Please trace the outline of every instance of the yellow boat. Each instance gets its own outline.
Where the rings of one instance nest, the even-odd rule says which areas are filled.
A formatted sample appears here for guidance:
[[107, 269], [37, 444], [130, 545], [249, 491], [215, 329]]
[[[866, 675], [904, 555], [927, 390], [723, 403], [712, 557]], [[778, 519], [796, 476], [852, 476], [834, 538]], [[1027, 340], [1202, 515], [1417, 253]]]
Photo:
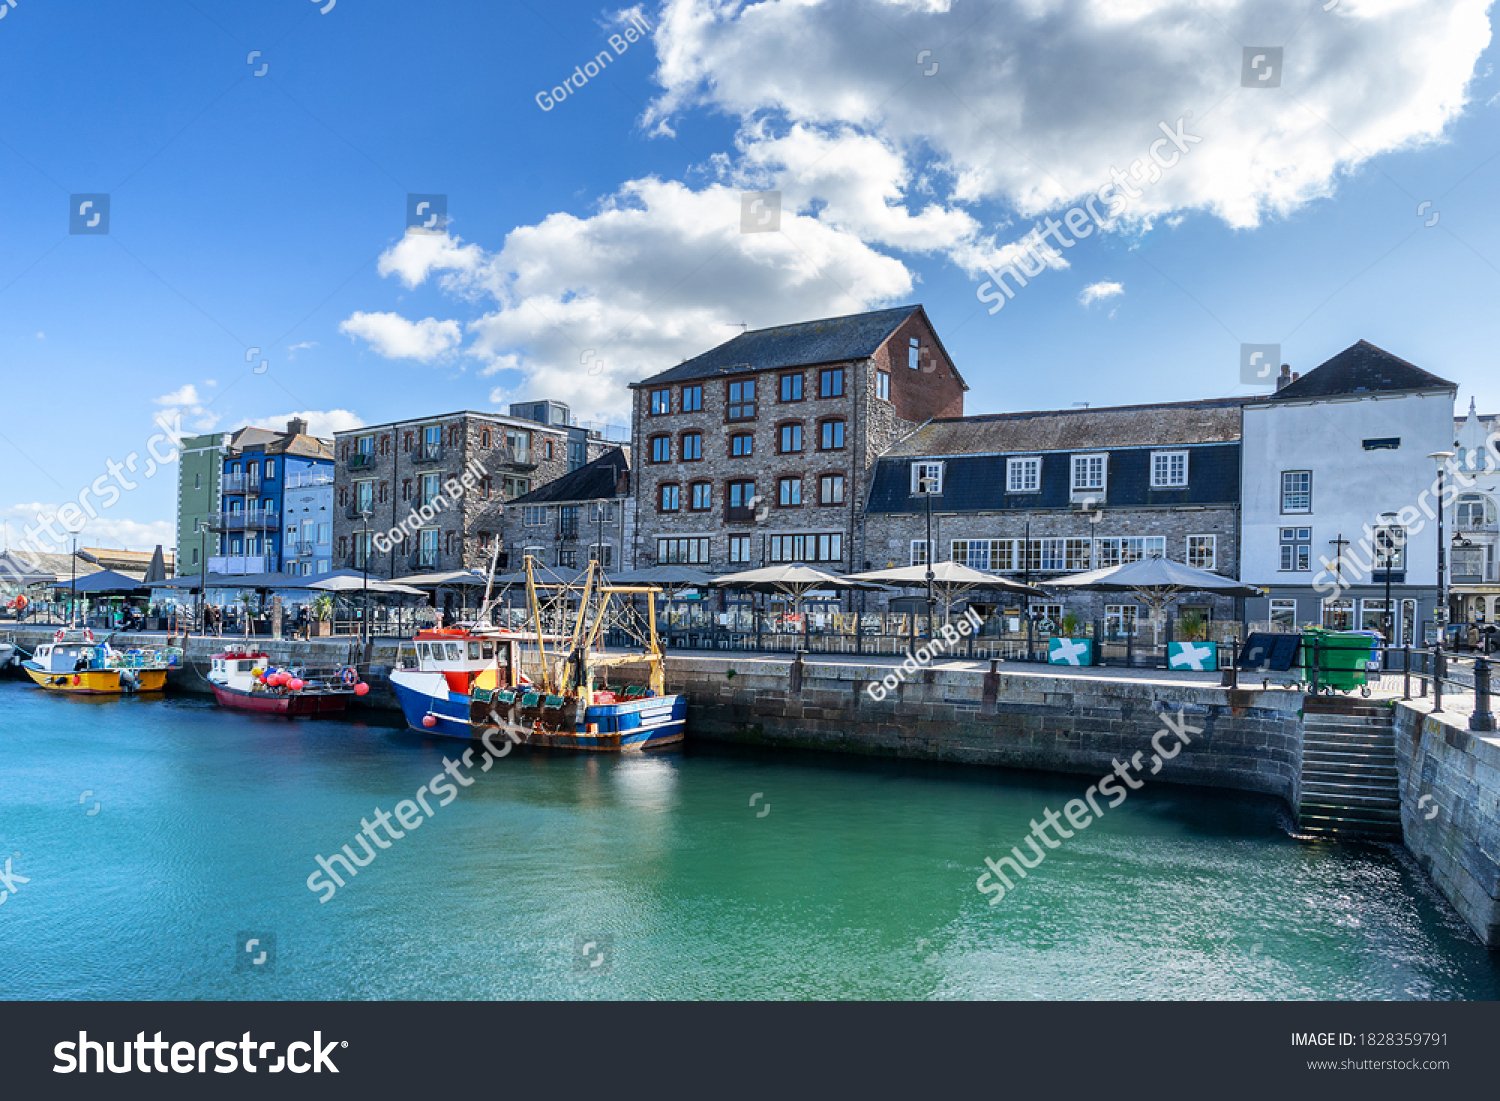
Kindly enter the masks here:
[[64, 628], [57, 631], [52, 642], [39, 645], [31, 658], [23, 662], [22, 666], [35, 683], [48, 690], [82, 694], [111, 695], [159, 691], [165, 688], [167, 672], [179, 663], [181, 651], [176, 649], [116, 651], [107, 640], [97, 642], [91, 629]]

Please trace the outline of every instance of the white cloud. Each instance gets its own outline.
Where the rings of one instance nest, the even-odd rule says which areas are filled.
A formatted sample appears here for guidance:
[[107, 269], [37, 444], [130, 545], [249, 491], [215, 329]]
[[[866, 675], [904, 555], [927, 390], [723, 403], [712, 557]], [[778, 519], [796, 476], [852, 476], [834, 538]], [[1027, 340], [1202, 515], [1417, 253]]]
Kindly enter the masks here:
[[463, 336], [458, 321], [429, 318], [414, 322], [390, 312], [356, 312], [338, 326], [341, 333], [366, 340], [373, 350], [383, 357], [393, 359], [413, 359], [423, 363], [430, 363], [459, 344]]
[[277, 431], [285, 431], [288, 422], [293, 418], [301, 418], [308, 423], [307, 434], [315, 437], [330, 438], [336, 433], [362, 427], [365, 423], [357, 414], [345, 409], [326, 410], [307, 410], [279, 413], [243, 420], [236, 428], [251, 425]]
[[1095, 302], [1124, 294], [1123, 284], [1118, 282], [1101, 281], [1087, 285], [1079, 295], [1080, 304], [1087, 307]]
[[314, 348], [319, 346], [319, 342], [313, 341], [308, 341], [292, 345], [288, 347], [288, 360], [294, 360], [296, 351]]
[[186, 384], [177, 390], [153, 399], [154, 403], [164, 407], [161, 415], [168, 420], [180, 414], [186, 427], [197, 432], [210, 432], [220, 421], [220, 416], [208, 409], [207, 403], [198, 393], [194, 384]]
[[45, 340], [45, 333], [42, 331], [38, 331], [36, 334], [36, 339], [41, 340]]
[[436, 275], [453, 296], [488, 302], [490, 310], [467, 324], [474, 338], [466, 351], [484, 364], [484, 374], [519, 373], [496, 388], [491, 399], [500, 405], [516, 397], [543, 395], [569, 402], [580, 416], [620, 423], [629, 419], [629, 397], [623, 383], [655, 373], [736, 335], [741, 321], [753, 327], [854, 312], [906, 298], [914, 287], [911, 274], [900, 261], [874, 250], [853, 233], [784, 206], [780, 232], [740, 233], [740, 188], [713, 183], [697, 191], [681, 183], [649, 178], [627, 182], [588, 218], [559, 213], [513, 231], [497, 253], [452, 237], [406, 236], [382, 256], [379, 269], [413, 287]]
[[[1468, 80], [1490, 39], [1486, 0], [1347, 0], [1332, 11], [1311, 10], [1306, 0], [1083, 0], [1033, 0], [989, 9], [980, 17], [945, 0], [896, 0], [850, 6], [827, 0], [767, 0], [763, 2], [667, 0], [655, 38], [663, 94], [647, 109], [645, 123], [669, 131], [676, 115], [704, 106], [738, 117], [745, 129], [808, 126], [831, 136], [862, 131], [914, 164], [930, 157], [926, 179], [942, 183], [950, 206], [993, 199], [1027, 219], [1065, 206], [1108, 181], [1112, 165], [1127, 171], [1161, 135], [1156, 125], [1193, 113], [1187, 129], [1205, 138], [1136, 205], [1136, 218], [1186, 209], [1208, 210], [1235, 227], [1247, 227], [1331, 192], [1339, 175], [1378, 153], [1437, 138], [1466, 102]], [[1292, 30], [1280, 90], [1240, 88], [1241, 42], [1282, 41]], [[872, 177], [888, 169], [869, 161]]]

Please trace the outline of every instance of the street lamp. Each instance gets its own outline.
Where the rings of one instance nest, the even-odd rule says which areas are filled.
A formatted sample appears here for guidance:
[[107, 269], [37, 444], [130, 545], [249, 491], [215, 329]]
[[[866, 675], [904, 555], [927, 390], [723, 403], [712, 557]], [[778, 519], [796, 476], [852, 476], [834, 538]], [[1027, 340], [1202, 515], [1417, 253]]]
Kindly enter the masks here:
[[926, 570], [925, 575], [926, 587], [928, 638], [934, 638], [933, 617], [934, 582], [935, 578], [933, 566], [934, 553], [932, 525], [932, 498], [935, 494], [940, 483], [938, 478], [926, 474], [918, 482], [926, 501]]
[[1444, 530], [1444, 480], [1448, 463], [1456, 454], [1451, 451], [1437, 451], [1429, 454], [1428, 458], [1438, 463], [1438, 515], [1437, 587], [1439, 592], [1438, 605], [1434, 612], [1434, 620], [1439, 632], [1439, 645], [1444, 641], [1444, 630], [1448, 616], [1448, 597], [1446, 559], [1446, 542]]
[[369, 569], [370, 531], [369, 524], [373, 511], [369, 509], [361, 509], [359, 514], [363, 522], [363, 532], [365, 538], [362, 544], [362, 551], [361, 558], [363, 577], [362, 596], [361, 639], [362, 644], [368, 645], [369, 639], [368, 578]]
[[200, 537], [200, 581], [198, 597], [198, 621], [201, 631], [206, 635], [203, 620], [206, 598], [206, 576], [207, 568], [206, 541], [207, 533], [212, 530], [212, 524], [200, 519], [195, 521], [195, 528]]

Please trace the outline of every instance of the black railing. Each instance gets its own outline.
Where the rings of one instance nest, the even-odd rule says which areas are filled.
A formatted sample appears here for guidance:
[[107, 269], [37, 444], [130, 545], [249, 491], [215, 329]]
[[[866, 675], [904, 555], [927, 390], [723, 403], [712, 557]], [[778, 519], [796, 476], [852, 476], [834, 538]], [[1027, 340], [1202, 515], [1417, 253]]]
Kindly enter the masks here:
[[424, 443], [415, 448], [411, 453], [411, 461], [418, 464], [440, 462], [444, 460], [444, 447], [440, 444], [430, 444]]

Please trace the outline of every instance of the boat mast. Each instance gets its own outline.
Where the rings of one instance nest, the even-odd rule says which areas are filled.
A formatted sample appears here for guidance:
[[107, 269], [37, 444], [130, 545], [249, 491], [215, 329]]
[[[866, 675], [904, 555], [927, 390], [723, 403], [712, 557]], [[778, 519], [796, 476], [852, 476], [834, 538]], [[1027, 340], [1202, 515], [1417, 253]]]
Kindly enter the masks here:
[[543, 684], [549, 695], [553, 693], [550, 670], [547, 660], [540, 607], [538, 602], [533, 571], [533, 557], [528, 554], [525, 558], [525, 565], [528, 605], [536, 625], [536, 629]]

